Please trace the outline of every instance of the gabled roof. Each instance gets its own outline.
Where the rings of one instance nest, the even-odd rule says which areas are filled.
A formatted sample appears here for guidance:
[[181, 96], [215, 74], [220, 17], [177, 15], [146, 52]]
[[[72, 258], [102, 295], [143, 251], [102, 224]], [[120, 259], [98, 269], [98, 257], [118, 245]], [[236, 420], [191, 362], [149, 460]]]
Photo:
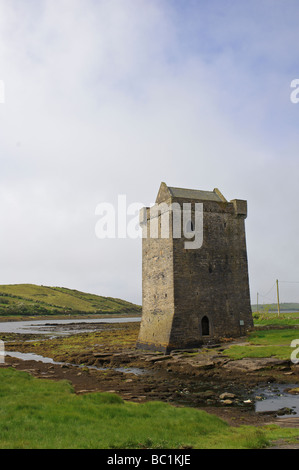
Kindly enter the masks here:
[[181, 199], [190, 199], [200, 201], [207, 201], [224, 202], [228, 202], [217, 188], [212, 191], [208, 191], [188, 189], [182, 188], [170, 187], [166, 185], [167, 184], [162, 182], [157, 196], [156, 203], [159, 203], [168, 199], [169, 197]]

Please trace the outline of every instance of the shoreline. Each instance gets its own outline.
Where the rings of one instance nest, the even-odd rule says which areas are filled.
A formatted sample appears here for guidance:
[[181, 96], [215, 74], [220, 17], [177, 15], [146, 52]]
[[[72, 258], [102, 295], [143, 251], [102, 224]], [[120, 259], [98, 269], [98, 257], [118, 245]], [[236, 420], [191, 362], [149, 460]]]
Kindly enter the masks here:
[[[251, 424], [257, 426], [276, 423], [281, 425], [274, 412], [264, 413], [256, 413], [254, 405], [255, 388], [269, 384], [295, 384], [299, 383], [299, 366], [293, 365], [286, 361], [269, 359], [233, 360], [222, 354], [221, 347], [227, 348], [228, 342], [215, 348], [186, 352], [182, 351], [167, 355], [135, 349], [135, 344], [139, 328], [138, 324], [124, 322], [98, 325], [98, 330], [91, 333], [77, 333], [71, 336], [32, 342], [30, 335], [15, 335], [14, 340], [6, 342], [6, 350], [38, 354], [45, 357], [50, 357], [61, 364], [54, 364], [8, 357], [1, 367], [10, 367], [25, 371], [38, 378], [54, 380], [68, 380], [74, 388], [75, 393], [109, 392], [118, 394], [125, 400], [138, 402], [153, 401], [162, 401], [177, 406], [195, 407], [216, 415], [233, 425]], [[128, 370], [136, 368], [145, 371], [143, 375], [134, 374]], [[297, 427], [299, 418], [292, 417], [287, 420]], [[247, 338], [240, 338], [238, 342], [244, 342]], [[129, 369], [122, 373], [119, 368]]]

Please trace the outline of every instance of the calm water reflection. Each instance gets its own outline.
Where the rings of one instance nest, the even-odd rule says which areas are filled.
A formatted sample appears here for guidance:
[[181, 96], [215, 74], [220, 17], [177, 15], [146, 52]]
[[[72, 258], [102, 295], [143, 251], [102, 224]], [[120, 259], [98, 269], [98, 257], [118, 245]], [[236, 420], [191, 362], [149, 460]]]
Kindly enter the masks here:
[[[53, 320], [36, 320], [22, 321], [0, 322], [0, 333], [36, 334], [55, 335], [64, 335], [73, 334], [77, 332], [93, 331], [93, 323], [94, 325], [94, 330], [99, 329], [99, 326], [104, 323], [117, 323], [140, 322], [140, 317], [114, 318], [110, 317], [108, 318], [87, 319]], [[86, 324], [86, 329], [84, 329], [84, 325], [81, 325], [77, 330], [75, 326], [81, 324]]]

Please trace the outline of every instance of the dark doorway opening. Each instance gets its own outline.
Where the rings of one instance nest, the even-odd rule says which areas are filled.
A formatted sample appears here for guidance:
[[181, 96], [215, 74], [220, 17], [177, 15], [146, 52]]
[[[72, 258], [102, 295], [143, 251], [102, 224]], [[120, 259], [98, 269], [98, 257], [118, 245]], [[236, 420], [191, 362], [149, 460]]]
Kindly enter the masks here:
[[205, 316], [204, 316], [201, 321], [202, 336], [209, 336], [210, 334], [210, 330], [209, 319]]

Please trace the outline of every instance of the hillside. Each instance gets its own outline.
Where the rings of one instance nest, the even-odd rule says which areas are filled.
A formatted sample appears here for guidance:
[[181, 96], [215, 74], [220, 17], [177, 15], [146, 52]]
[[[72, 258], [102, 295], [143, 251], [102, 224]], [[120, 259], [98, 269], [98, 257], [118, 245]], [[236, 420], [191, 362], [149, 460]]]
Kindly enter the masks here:
[[55, 287], [39, 286], [31, 284], [19, 284], [17, 285], [0, 285], [0, 315], [42, 315], [87, 314], [106, 314], [129, 313], [140, 313], [142, 307], [120, 299], [100, 296], [60, 287]]
[[[280, 309], [282, 312], [285, 311], [299, 311], [299, 303], [280, 303]], [[277, 304], [272, 303], [274, 304], [268, 304], [260, 305], [258, 306], [259, 310], [259, 311], [263, 311], [276, 312], [277, 310]], [[257, 311], [257, 305], [255, 304], [253, 305], [252, 306], [252, 310], [253, 312]]]

